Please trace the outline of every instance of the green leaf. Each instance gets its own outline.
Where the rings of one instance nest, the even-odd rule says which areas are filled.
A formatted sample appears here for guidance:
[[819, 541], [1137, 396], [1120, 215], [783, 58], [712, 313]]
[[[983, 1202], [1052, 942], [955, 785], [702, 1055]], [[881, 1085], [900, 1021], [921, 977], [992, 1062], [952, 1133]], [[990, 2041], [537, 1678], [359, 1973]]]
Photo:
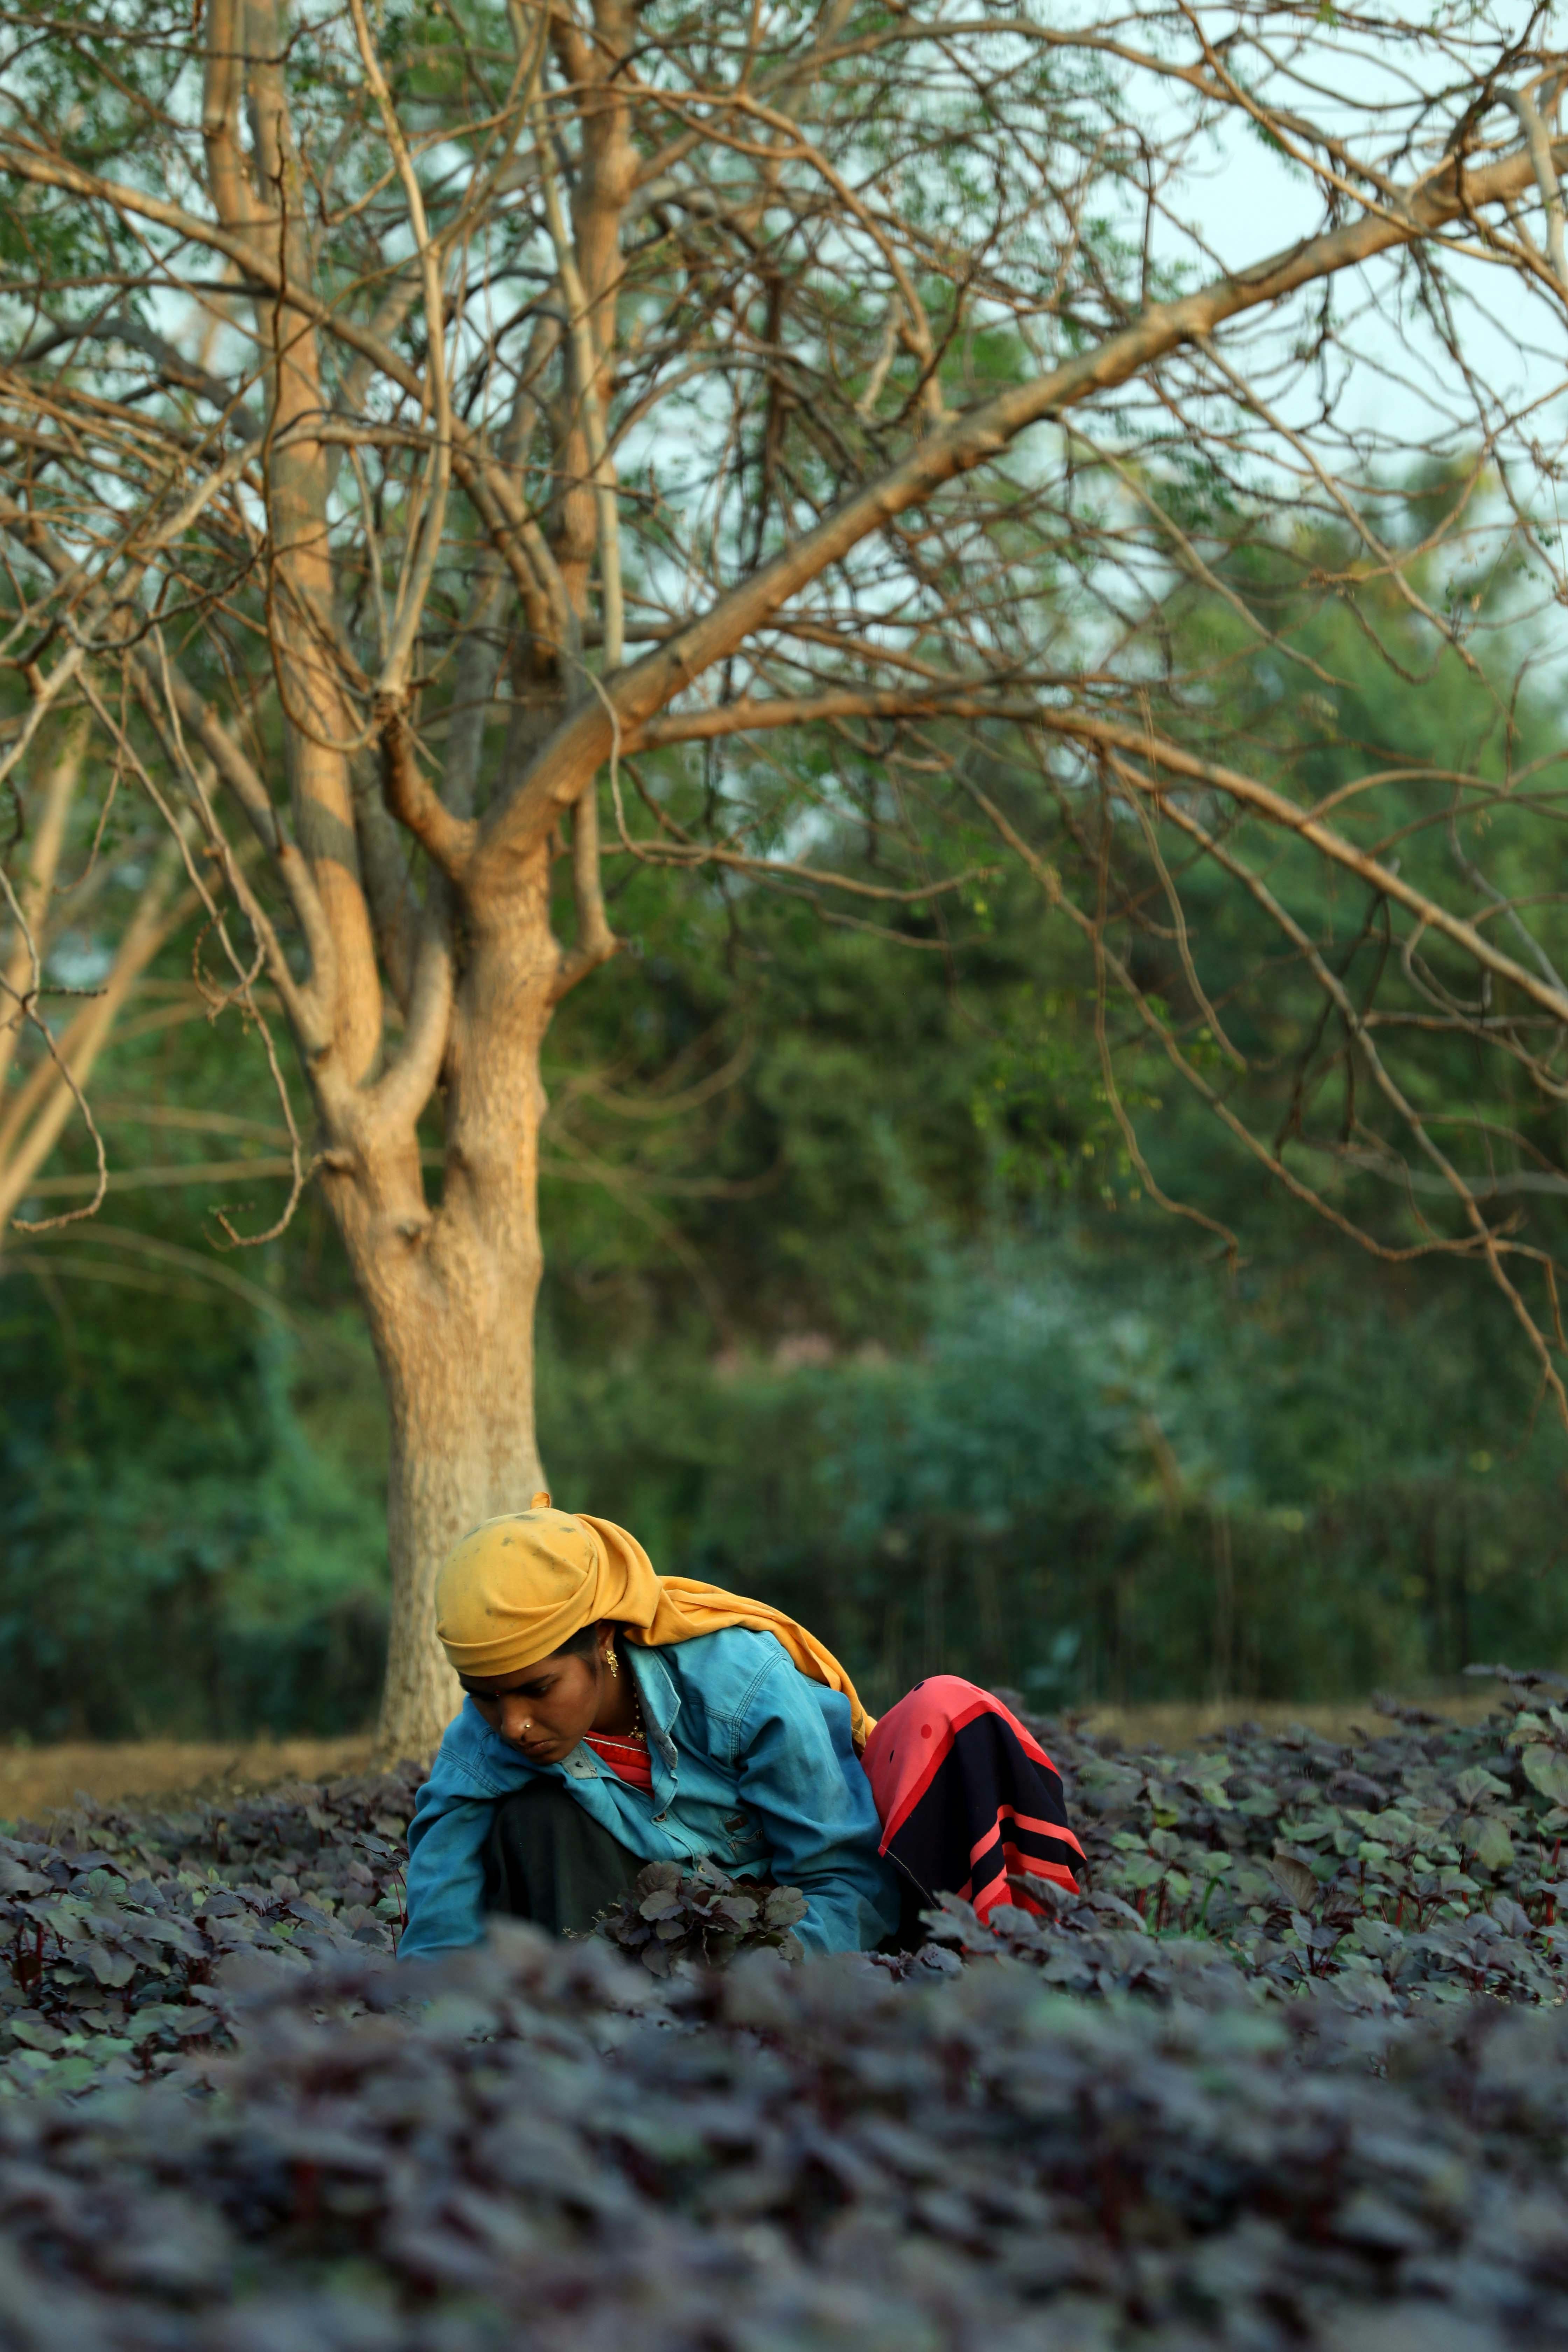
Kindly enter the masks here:
[[1568, 1756], [1543, 1743], [1533, 1743], [1523, 1748], [1521, 1759], [1526, 1777], [1534, 1788], [1555, 1806], [1568, 1805]]
[[1268, 1860], [1267, 1866], [1275, 1885], [1295, 1908], [1305, 1911], [1317, 1903], [1321, 1889], [1314, 1873], [1304, 1864], [1289, 1856], [1276, 1856]]
[[1473, 1765], [1459, 1775], [1455, 1784], [1455, 1790], [1461, 1803], [1467, 1810], [1474, 1806], [1482, 1796], [1507, 1797], [1510, 1792], [1508, 1785], [1484, 1768]]
[[63, 2048], [65, 2036], [57, 2029], [46, 2023], [25, 2021], [17, 2021], [11, 2024], [10, 2031], [17, 2041], [32, 2051], [52, 2054]]
[[1471, 1850], [1477, 1862], [1493, 1873], [1505, 1868], [1514, 1860], [1514, 1847], [1506, 1824], [1500, 1816], [1492, 1815], [1473, 1819], [1465, 1824], [1465, 1843]]

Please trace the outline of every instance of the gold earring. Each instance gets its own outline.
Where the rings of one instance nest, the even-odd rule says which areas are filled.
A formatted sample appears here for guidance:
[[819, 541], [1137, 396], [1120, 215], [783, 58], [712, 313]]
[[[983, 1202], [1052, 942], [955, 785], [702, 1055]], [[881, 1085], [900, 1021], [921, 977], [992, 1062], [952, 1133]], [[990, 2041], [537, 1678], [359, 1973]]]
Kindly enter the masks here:
[[618, 1679], [620, 1669], [615, 1649], [611, 1647], [605, 1654], [605, 1662], [611, 1675]]

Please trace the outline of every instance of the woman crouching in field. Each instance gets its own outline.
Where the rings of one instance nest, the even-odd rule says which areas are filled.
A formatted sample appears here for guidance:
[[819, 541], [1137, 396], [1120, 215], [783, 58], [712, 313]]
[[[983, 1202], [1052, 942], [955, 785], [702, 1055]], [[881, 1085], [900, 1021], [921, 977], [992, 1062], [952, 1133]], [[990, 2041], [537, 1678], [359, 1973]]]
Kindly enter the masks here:
[[458, 1547], [440, 1575], [437, 1633], [467, 1695], [415, 1805], [402, 1958], [477, 1943], [490, 1912], [525, 1918], [560, 1935], [584, 1932], [653, 1860], [710, 1861], [729, 1874], [798, 1887], [808, 1907], [795, 1932], [808, 1950], [869, 1949], [891, 1942], [937, 1893], [961, 1895], [981, 1914], [1026, 1896], [1008, 1885], [1009, 1874], [1030, 1874], [1071, 1887], [1081, 1851], [1067, 1822], [1059, 1777], [1037, 1741], [995, 1698], [952, 1675], [930, 1678], [874, 1722], [839, 1663], [782, 1611], [701, 1582], [658, 1576], [637, 1539], [612, 1522], [556, 1510], [540, 1495], [530, 1510], [485, 1522]]

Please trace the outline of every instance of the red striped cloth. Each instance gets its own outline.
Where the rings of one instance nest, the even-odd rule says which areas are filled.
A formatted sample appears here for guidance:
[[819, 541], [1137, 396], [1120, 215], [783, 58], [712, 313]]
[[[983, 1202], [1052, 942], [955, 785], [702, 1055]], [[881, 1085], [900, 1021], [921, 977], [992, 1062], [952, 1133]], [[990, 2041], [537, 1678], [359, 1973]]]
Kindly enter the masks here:
[[584, 1737], [586, 1743], [615, 1775], [630, 1785], [650, 1792], [652, 1788], [651, 1757], [645, 1742], [590, 1733]]
[[956, 1676], [938, 1675], [923, 1681], [879, 1720], [863, 1758], [883, 1832], [880, 1847], [929, 1897], [946, 1891], [970, 1902], [983, 1920], [1002, 1904], [1038, 1909], [1022, 1891], [1008, 1888], [1008, 1874], [1036, 1875], [1071, 1889], [1083, 1852], [1068, 1823], [1060, 1779], [1052, 1762], [1025, 1727], [992, 1695]]

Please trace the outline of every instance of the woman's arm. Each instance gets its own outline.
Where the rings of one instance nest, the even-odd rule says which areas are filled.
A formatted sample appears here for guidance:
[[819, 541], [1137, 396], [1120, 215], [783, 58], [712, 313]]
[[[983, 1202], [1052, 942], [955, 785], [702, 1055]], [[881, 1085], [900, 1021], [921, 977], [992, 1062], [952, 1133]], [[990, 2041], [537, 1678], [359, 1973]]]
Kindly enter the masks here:
[[479, 1943], [485, 1934], [483, 1853], [493, 1819], [494, 1801], [454, 1794], [430, 1780], [419, 1790], [408, 1832], [410, 1857], [405, 1884], [406, 1922], [398, 1944], [398, 1959], [423, 1957]]
[[807, 1914], [795, 1931], [808, 1950], [872, 1949], [899, 1925], [900, 1894], [895, 1869], [879, 1855], [879, 1825], [867, 1777], [853, 1749], [847, 1701], [798, 1672], [781, 1648], [776, 1662], [757, 1680], [737, 1727], [741, 1802], [758, 1822], [771, 1852], [773, 1874], [778, 1883], [797, 1887], [807, 1897]]

